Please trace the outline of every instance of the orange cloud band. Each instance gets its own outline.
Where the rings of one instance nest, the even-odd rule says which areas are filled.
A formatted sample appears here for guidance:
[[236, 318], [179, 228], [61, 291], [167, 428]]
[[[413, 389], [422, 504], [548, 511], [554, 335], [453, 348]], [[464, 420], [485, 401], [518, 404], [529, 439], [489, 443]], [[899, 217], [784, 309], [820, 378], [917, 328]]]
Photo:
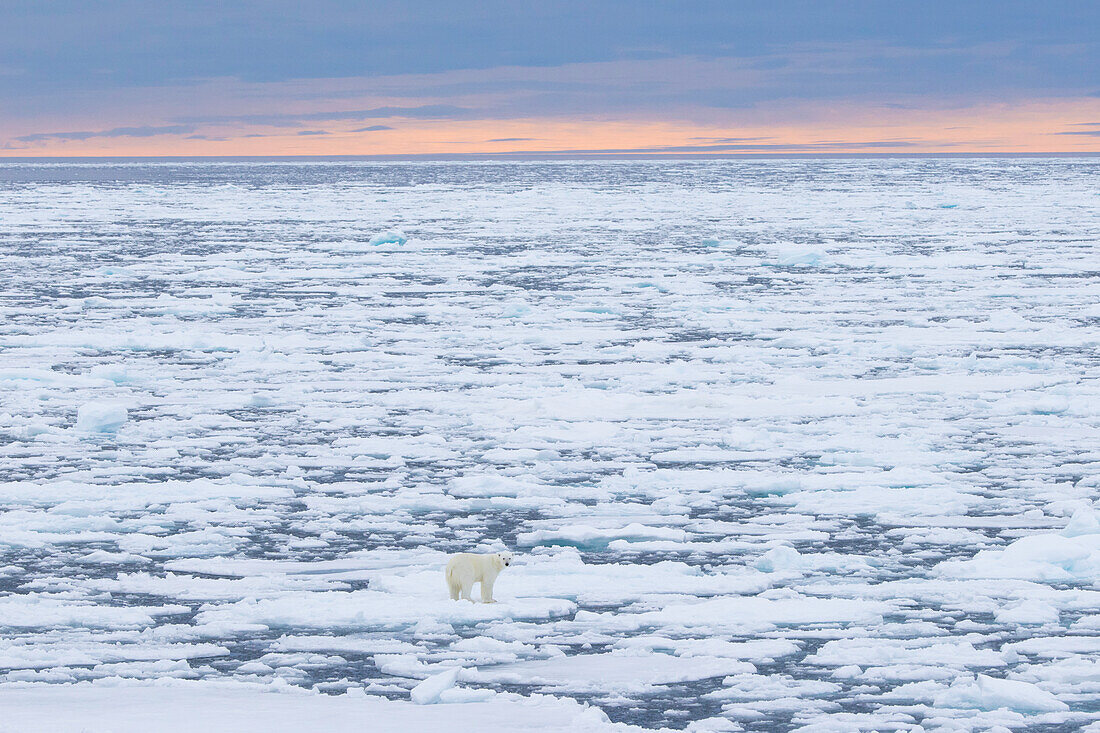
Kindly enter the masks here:
[[[686, 120], [525, 118], [497, 120], [430, 120], [391, 118], [364, 122], [317, 123], [316, 129], [240, 125], [204, 128], [200, 137], [180, 133], [135, 137], [89, 137], [82, 140], [44, 139], [13, 146], [10, 135], [3, 157], [154, 156], [445, 156], [458, 155], [599, 153], [672, 155], [818, 153], [1040, 153], [1045, 152], [1100, 153], [1100, 122], [1100, 98], [1081, 98], [943, 109], [886, 107], [877, 105], [835, 104], [820, 108], [808, 104], [762, 107], [743, 114], [743, 119], [727, 125]], [[364, 127], [389, 128], [361, 131]]]

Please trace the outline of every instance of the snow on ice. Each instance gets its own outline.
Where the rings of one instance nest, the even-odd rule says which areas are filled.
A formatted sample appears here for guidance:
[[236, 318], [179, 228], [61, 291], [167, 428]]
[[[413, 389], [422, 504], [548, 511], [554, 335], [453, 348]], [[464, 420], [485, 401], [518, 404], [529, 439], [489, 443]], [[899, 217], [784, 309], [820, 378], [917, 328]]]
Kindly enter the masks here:
[[[1018, 159], [411, 164], [342, 163], [0, 164], [0, 702], [12, 730], [325, 730], [479, 728], [538, 730], [1075, 730], [1100, 721], [1100, 220], [1096, 161]], [[451, 552], [518, 551], [489, 605], [450, 602], [441, 571]]]

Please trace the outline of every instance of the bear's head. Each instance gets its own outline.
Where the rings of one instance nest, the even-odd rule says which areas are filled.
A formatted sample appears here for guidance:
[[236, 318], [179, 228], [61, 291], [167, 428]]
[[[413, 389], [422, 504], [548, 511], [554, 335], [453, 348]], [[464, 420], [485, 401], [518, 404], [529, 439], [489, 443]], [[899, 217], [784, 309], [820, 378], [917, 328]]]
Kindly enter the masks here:
[[512, 553], [508, 551], [504, 551], [502, 552], [496, 553], [496, 556], [503, 567], [507, 567], [512, 563], [513, 557]]

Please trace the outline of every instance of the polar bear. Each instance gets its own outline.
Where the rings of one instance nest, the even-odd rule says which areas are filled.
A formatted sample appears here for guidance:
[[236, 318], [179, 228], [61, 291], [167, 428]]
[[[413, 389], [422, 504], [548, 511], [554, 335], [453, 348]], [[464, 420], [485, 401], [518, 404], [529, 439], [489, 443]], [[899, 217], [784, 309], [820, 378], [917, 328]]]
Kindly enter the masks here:
[[445, 576], [452, 600], [464, 599], [472, 601], [471, 594], [473, 583], [480, 583], [482, 603], [493, 603], [493, 585], [500, 572], [512, 562], [512, 553], [506, 551], [498, 553], [485, 554], [461, 553], [453, 556], [446, 565]]

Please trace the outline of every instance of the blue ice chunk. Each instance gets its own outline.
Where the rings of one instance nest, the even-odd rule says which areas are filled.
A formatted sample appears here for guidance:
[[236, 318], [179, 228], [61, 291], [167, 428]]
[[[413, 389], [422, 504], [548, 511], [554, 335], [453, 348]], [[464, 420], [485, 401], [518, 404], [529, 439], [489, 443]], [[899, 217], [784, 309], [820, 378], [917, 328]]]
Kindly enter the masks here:
[[115, 402], [92, 402], [82, 405], [78, 410], [76, 429], [81, 432], [105, 434], [117, 432], [128, 419], [128, 413], [125, 405]]
[[407, 236], [402, 232], [395, 230], [388, 230], [375, 235], [369, 240], [368, 244], [376, 246], [386, 244], [391, 244], [404, 245], [407, 241]]

